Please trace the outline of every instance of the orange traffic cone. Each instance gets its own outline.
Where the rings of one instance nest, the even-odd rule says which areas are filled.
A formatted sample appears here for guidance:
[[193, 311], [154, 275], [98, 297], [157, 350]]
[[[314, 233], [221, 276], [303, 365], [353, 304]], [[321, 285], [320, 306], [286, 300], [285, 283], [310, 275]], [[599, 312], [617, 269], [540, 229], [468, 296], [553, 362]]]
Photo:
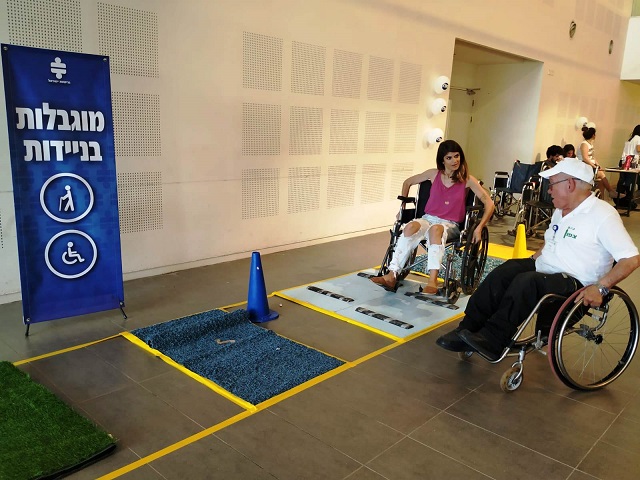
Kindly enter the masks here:
[[262, 266], [259, 252], [253, 252], [252, 257], [250, 277], [249, 281], [248, 302], [247, 310], [251, 321], [257, 323], [266, 322], [278, 318], [279, 314], [269, 309]]

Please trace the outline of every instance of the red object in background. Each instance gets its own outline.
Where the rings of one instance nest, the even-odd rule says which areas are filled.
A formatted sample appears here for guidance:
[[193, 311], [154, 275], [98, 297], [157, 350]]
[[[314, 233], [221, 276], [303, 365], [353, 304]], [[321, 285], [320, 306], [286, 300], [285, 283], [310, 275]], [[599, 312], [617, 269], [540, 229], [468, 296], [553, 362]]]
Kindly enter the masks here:
[[623, 168], [626, 170], [629, 170], [631, 165], [632, 159], [633, 161], [633, 156], [631, 155], [627, 155], [625, 160]]

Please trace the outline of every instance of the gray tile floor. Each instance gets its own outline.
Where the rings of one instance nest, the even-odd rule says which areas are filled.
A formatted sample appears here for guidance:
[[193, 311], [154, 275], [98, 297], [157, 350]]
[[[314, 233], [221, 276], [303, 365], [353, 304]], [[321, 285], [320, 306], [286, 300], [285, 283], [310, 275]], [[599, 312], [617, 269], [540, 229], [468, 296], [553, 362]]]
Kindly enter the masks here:
[[[636, 360], [620, 380], [600, 392], [582, 393], [565, 388], [551, 373], [546, 358], [538, 354], [527, 357], [524, 383], [516, 393], [506, 394], [499, 389], [499, 379], [507, 364], [492, 365], [474, 357], [468, 363], [435, 346], [434, 340], [451, 326], [447, 326], [403, 344], [280, 299], [271, 298], [270, 307], [280, 312], [280, 318], [264, 326], [295, 340], [350, 361], [392, 346], [342, 373], [252, 415], [119, 336], [77, 349], [21, 364], [22, 369], [119, 439], [116, 454], [71, 476], [75, 479], [113, 478], [150, 479], [443, 479], [636, 479], [640, 477], [640, 361]], [[18, 361], [111, 337], [121, 332], [246, 300], [251, 259], [247, 259], [124, 283], [129, 319], [125, 321], [117, 310], [33, 325], [30, 336], [25, 338], [19, 302], [0, 306], [0, 360]], [[285, 289], [379, 264], [388, 240], [387, 232], [261, 256], [268, 291]], [[513, 219], [507, 218], [491, 223], [491, 242], [513, 244], [513, 238], [505, 234]], [[639, 271], [622, 284], [638, 304]], [[624, 222], [636, 240], [640, 237], [638, 212]], [[529, 239], [529, 249], [541, 242]]]

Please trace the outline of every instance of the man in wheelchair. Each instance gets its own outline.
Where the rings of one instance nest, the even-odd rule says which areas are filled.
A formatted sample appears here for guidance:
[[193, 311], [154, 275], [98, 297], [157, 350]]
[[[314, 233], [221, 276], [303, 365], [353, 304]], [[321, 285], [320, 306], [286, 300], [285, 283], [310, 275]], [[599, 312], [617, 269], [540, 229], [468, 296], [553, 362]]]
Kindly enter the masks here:
[[550, 293], [566, 296], [587, 285], [575, 300], [593, 308], [600, 306], [609, 289], [630, 275], [640, 264], [640, 255], [615, 209], [592, 194], [593, 172], [591, 167], [577, 159], [566, 158], [553, 167], [541, 173], [542, 177], [550, 179], [549, 188], [555, 209], [544, 237], [545, 245], [530, 258], [509, 260], [492, 271], [469, 299], [464, 318], [456, 329], [438, 338], [436, 342], [440, 347], [453, 351], [476, 351], [492, 361], [497, 360], [512, 340], [519, 327], [543, 296]]
[[448, 238], [460, 236], [460, 223], [464, 221], [466, 209], [466, 192], [470, 188], [484, 205], [484, 213], [473, 233], [473, 242], [480, 242], [483, 229], [491, 217], [494, 209], [494, 205], [489, 194], [469, 172], [463, 151], [460, 145], [452, 140], [445, 140], [440, 144], [437, 152], [435, 169], [430, 169], [408, 178], [403, 182], [401, 198], [406, 198], [412, 185], [416, 185], [429, 180], [432, 185], [423, 216], [408, 223], [398, 241], [389, 266], [389, 273], [371, 278], [374, 283], [390, 291], [396, 291], [399, 274], [422, 239], [427, 239], [427, 268], [429, 272], [429, 281], [422, 292], [429, 294], [437, 294], [438, 290], [437, 280], [440, 267], [444, 254], [444, 246]]

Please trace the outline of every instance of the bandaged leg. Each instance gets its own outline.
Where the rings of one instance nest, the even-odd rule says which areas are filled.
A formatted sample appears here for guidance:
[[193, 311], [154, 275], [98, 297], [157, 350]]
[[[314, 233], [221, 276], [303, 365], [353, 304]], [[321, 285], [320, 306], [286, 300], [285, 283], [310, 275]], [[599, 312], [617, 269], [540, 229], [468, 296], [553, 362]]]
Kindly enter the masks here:
[[427, 284], [423, 289], [423, 292], [429, 294], [437, 294], [438, 290], [438, 275], [444, 255], [444, 246], [447, 236], [447, 230], [445, 225], [441, 224], [433, 224], [428, 231], [427, 240], [427, 268], [429, 275], [429, 280]]
[[418, 219], [413, 221], [405, 227], [405, 231], [413, 222], [419, 224], [419, 229], [407, 237], [404, 232], [397, 241], [395, 250], [388, 269], [395, 274], [401, 272], [406, 265], [406, 263], [410, 255], [417, 247], [420, 241], [424, 238], [426, 233], [430, 226], [429, 223], [422, 219]]
[[430, 271], [439, 270], [444, 256], [444, 245], [432, 244], [428, 246], [428, 254], [427, 269]]

